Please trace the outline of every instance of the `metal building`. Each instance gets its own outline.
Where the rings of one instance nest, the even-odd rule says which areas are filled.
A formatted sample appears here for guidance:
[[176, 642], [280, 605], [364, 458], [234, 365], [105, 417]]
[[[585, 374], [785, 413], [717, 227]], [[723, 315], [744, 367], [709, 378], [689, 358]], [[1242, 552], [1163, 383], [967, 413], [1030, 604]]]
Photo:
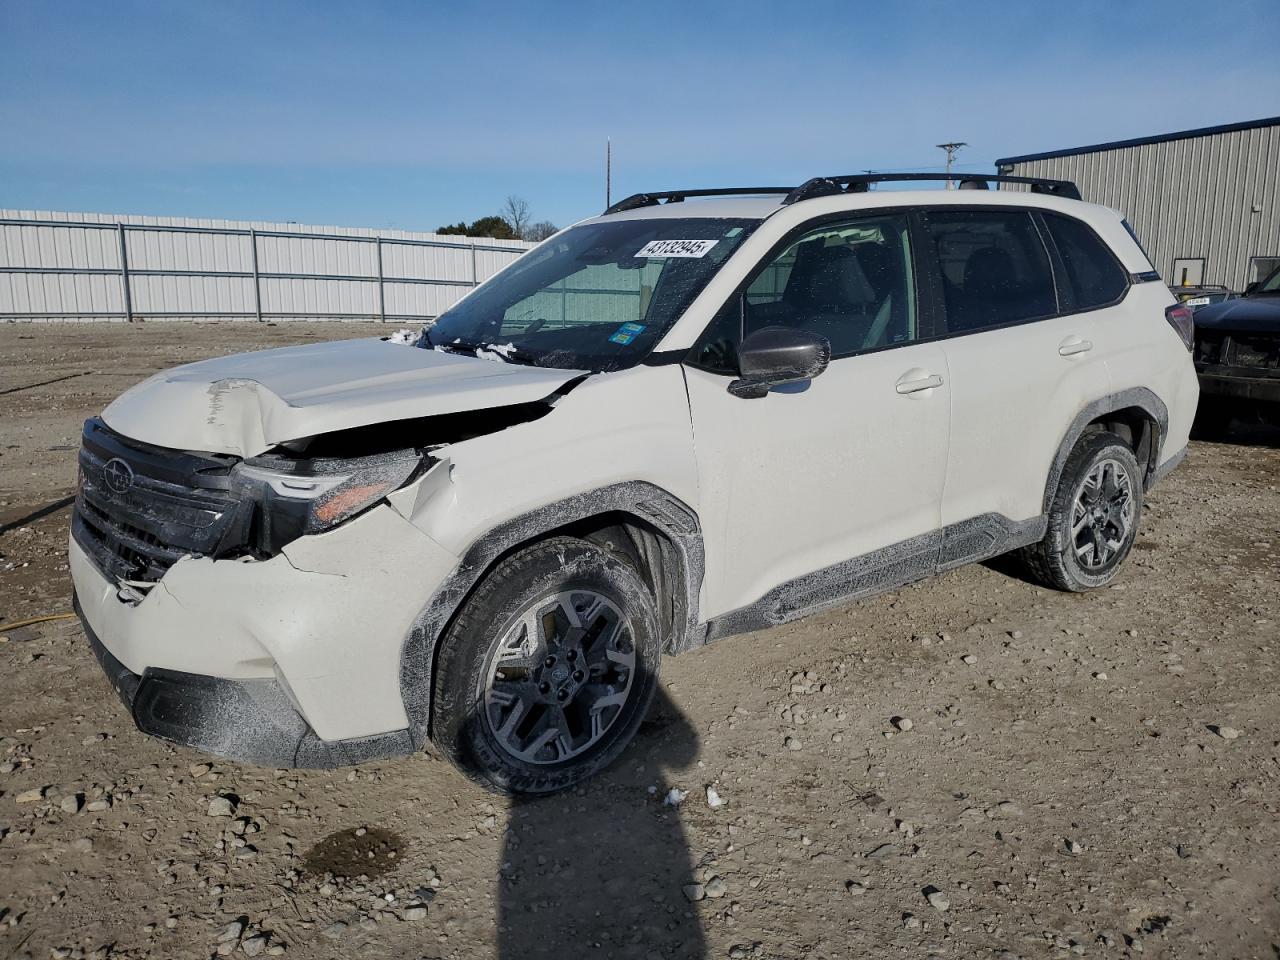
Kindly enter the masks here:
[[203, 319], [425, 321], [439, 315], [472, 288], [535, 246], [525, 242], [370, 229], [200, 219], [0, 210], [0, 320], [182, 320]]
[[1256, 120], [996, 160], [998, 172], [1075, 181], [1086, 200], [1116, 208], [1125, 214], [1161, 275], [1169, 285], [1220, 284], [1239, 292], [1280, 265], [1280, 116]]

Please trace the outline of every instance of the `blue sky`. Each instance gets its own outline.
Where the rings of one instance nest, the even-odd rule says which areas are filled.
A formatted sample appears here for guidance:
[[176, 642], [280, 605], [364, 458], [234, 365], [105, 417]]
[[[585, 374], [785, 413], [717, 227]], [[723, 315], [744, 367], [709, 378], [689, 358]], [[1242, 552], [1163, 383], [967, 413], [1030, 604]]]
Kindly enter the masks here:
[[603, 141], [614, 141], [614, 198], [636, 190], [715, 185], [794, 183], [813, 175], [888, 168], [937, 169], [943, 140], [967, 140], [960, 169], [989, 170], [997, 157], [1280, 114], [1280, 2], [1273, 0], [1046, 2], [710, 2], [446, 4], [419, 2], [74, 2], [0, 1], [0, 207], [216, 217], [421, 229], [495, 212], [510, 192], [527, 198], [535, 217], [562, 224], [598, 212], [603, 204]]

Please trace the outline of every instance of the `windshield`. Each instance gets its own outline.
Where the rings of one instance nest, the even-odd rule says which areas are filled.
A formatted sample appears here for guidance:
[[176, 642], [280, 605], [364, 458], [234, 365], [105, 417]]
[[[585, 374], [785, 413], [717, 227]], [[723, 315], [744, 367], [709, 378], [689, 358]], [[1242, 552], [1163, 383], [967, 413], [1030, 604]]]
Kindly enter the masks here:
[[1277, 269], [1263, 282], [1256, 292], [1261, 293], [1280, 293], [1280, 269]]
[[426, 328], [419, 347], [465, 353], [500, 361], [600, 372], [631, 366], [643, 358], [757, 224], [757, 220], [696, 218], [680, 219], [660, 218], [586, 224], [572, 228], [505, 269]]

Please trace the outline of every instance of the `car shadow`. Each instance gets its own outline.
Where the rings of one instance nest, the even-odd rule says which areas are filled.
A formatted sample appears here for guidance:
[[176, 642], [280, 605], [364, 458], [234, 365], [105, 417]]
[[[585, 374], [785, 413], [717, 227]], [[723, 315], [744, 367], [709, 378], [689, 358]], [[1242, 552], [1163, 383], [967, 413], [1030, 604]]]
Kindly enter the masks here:
[[678, 809], [663, 802], [673, 784], [670, 774], [694, 763], [698, 741], [694, 728], [660, 687], [635, 740], [611, 768], [570, 792], [539, 798], [519, 798], [511, 807], [500, 868], [497, 930], [498, 956], [504, 960], [544, 957], [565, 958], [584, 954], [622, 958], [702, 958], [707, 954], [701, 922], [682, 889], [693, 882], [693, 863]]
[[981, 561], [981, 566], [1001, 575], [1011, 578], [1041, 589], [1049, 589], [1032, 575], [1019, 555], [1019, 551], [1014, 551]]

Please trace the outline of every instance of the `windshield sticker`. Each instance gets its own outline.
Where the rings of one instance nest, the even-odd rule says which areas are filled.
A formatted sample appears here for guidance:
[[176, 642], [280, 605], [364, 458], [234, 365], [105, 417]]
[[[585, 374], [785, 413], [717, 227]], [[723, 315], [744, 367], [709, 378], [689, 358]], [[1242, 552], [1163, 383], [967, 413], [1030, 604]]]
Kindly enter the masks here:
[[610, 342], [616, 343], [622, 345], [629, 345], [645, 329], [646, 325], [629, 322], [623, 324], [609, 339]]
[[702, 258], [719, 242], [715, 239], [705, 240], [671, 240], [651, 240], [634, 255], [638, 258]]

